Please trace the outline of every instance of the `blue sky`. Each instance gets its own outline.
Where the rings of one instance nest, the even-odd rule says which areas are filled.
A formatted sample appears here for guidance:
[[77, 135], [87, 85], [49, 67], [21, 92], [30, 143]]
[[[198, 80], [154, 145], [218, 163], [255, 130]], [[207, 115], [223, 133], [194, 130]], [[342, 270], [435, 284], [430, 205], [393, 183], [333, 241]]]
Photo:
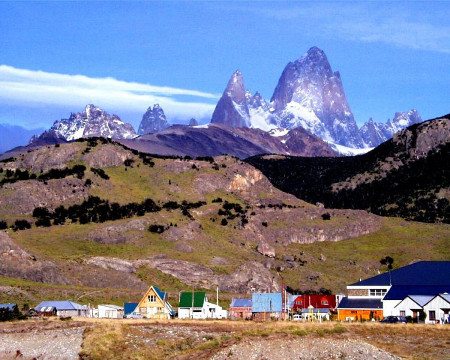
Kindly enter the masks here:
[[268, 101], [286, 64], [299, 58], [312, 46], [318, 46], [325, 51], [334, 71], [340, 71], [346, 95], [356, 119], [360, 125], [372, 117], [376, 121], [385, 121], [396, 112], [416, 108], [425, 119], [450, 113], [450, 2], [381, 2], [328, 2], [232, 1], [62, 2], [0, 2], [0, 122], [30, 127], [48, 127], [56, 120], [82, 110], [85, 104], [93, 103], [137, 126], [147, 107], [160, 102], [171, 122], [187, 122], [192, 116], [207, 122], [231, 74], [238, 68], [243, 74], [246, 88], [252, 92], [259, 91]]

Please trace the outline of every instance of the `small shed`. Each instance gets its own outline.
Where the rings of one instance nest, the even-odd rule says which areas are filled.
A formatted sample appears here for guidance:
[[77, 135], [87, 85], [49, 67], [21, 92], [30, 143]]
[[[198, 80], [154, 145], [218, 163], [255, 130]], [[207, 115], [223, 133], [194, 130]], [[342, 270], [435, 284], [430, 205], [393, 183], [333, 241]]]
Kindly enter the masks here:
[[267, 320], [277, 320], [281, 319], [282, 315], [282, 293], [252, 293], [252, 315], [254, 320], [264, 321]]
[[120, 306], [112, 305], [98, 305], [98, 318], [115, 318], [115, 319], [119, 318], [123, 318], [124, 314], [124, 308]]
[[39, 315], [44, 316], [54, 316], [69, 317], [67, 316], [76, 317], [89, 317], [89, 310], [87, 306], [78, 304], [74, 302], [70, 301], [42, 301], [35, 309]]
[[252, 299], [232, 299], [232, 304], [231, 302], [229, 312], [230, 316], [230, 319], [234, 320], [245, 319], [243, 320], [248, 320], [252, 319]]

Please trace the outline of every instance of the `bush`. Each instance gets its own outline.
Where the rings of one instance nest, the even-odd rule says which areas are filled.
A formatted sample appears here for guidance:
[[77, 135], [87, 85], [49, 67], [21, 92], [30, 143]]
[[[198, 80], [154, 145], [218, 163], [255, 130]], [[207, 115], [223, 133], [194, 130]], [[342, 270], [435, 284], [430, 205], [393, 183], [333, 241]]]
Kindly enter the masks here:
[[29, 229], [31, 228], [31, 224], [26, 220], [16, 220], [13, 227], [14, 231], [21, 230]]
[[330, 220], [331, 216], [329, 213], [325, 213], [321, 215], [322, 219], [325, 220]]
[[0, 230], [4, 230], [7, 229], [7, 225], [6, 221], [2, 220], [0, 222]]
[[105, 173], [103, 169], [97, 168], [91, 168], [91, 171], [95, 174], [99, 176], [101, 178], [105, 180], [109, 180], [110, 177]]
[[165, 231], [165, 227], [162, 225], [150, 225], [149, 229], [148, 230], [153, 233], [157, 233], [160, 234], [164, 232]]
[[228, 222], [224, 217], [221, 221], [221, 225], [224, 226], [225, 226], [229, 223]]
[[265, 220], [263, 223], [262, 221], [262, 226], [267, 227], [268, 227], [268, 224]]

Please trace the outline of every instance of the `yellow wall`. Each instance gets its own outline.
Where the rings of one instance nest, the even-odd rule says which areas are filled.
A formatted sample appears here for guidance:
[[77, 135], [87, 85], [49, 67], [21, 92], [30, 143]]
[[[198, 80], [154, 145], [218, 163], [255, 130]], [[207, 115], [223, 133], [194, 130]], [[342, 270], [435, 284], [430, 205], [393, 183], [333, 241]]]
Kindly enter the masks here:
[[[144, 296], [139, 303], [137, 309], [140, 313], [146, 317], [160, 319], [167, 318], [167, 314], [164, 313], [165, 304], [161, 300], [156, 293], [152, 286], [147, 291]], [[155, 302], [150, 302], [148, 297], [153, 296], [151, 295], [155, 296], [156, 300]], [[156, 312], [152, 308], [157, 308]]]

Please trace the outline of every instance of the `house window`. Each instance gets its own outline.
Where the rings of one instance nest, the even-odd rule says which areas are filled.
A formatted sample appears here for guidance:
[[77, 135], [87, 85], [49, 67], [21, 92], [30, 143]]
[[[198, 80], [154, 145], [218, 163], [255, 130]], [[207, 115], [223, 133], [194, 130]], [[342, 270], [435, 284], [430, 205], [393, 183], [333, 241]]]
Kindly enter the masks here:
[[405, 310], [401, 310], [400, 312], [400, 316], [405, 316], [406, 314], [405, 315]]
[[435, 321], [436, 319], [436, 315], [435, 311], [430, 310], [429, 313], [429, 320], [431, 321]]
[[385, 289], [370, 289], [369, 292], [370, 296], [384, 296], [386, 294], [387, 290]]
[[149, 303], [150, 302], [156, 302], [156, 296], [155, 295], [152, 295], [148, 296]]

